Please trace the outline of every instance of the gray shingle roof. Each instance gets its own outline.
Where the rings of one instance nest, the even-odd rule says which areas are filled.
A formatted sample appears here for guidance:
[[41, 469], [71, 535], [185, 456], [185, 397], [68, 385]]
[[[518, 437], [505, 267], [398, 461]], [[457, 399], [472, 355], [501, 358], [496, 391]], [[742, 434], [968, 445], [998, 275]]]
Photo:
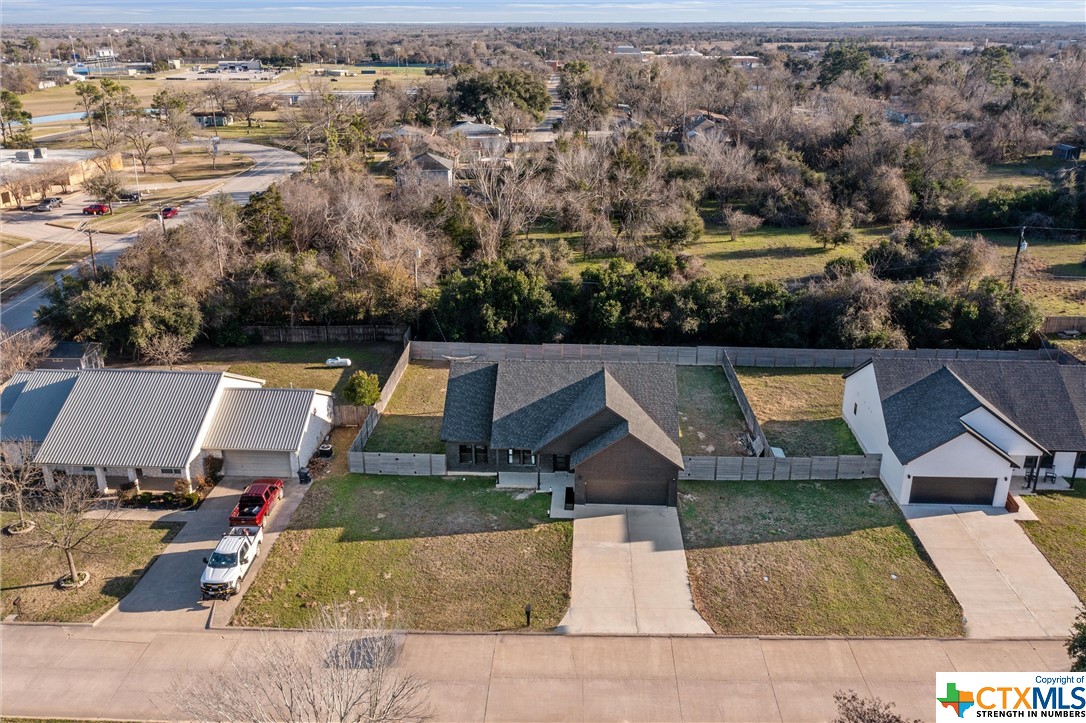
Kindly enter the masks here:
[[1050, 451], [1086, 451], [1086, 365], [1066, 365], [1045, 361], [877, 359], [873, 363], [881, 399], [884, 403], [899, 392], [945, 367], [952, 372], [987, 404], [1013, 422]]
[[571, 464], [574, 468], [582, 462], [592, 457], [629, 435], [629, 423], [623, 421], [579, 448], [573, 451], [570, 457]]
[[489, 444], [491, 436], [491, 426], [497, 370], [497, 362], [473, 362], [453, 361], [451, 364], [440, 436], [442, 440], [468, 443]]
[[430, 152], [425, 152], [415, 156], [412, 160], [421, 170], [432, 171], [447, 171], [454, 169], [454, 164], [452, 160], [438, 154]]
[[27, 371], [19, 371], [14, 373], [0, 393], [0, 413], [5, 414], [10, 412], [22, 391], [24, 384], [33, 372]]
[[299, 449], [307, 420], [317, 391], [305, 389], [255, 388], [229, 388], [224, 390], [212, 424], [203, 443], [204, 449], [223, 450], [279, 451], [293, 452]]
[[947, 368], [942, 368], [882, 401], [889, 445], [901, 463], [905, 464], [967, 432], [959, 418], [983, 405]]
[[491, 444], [495, 448], [538, 450], [604, 409], [609, 409], [625, 422], [623, 435], [632, 435], [680, 467], [683, 462], [679, 448], [677, 385], [674, 365], [613, 362], [507, 360], [494, 363], [452, 362], [442, 433], [443, 440]]
[[39, 463], [65, 465], [181, 467], [187, 463], [196, 446], [199, 433], [224, 372], [90, 369], [81, 371], [50, 432], [35, 458]]
[[2, 424], [2, 437], [6, 440], [17, 440], [26, 439], [38, 444], [45, 439], [76, 382], [79, 372], [72, 370], [39, 370], [32, 372], [23, 372], [13, 376], [12, 383], [16, 383], [16, 376], [18, 376], [19, 393]]

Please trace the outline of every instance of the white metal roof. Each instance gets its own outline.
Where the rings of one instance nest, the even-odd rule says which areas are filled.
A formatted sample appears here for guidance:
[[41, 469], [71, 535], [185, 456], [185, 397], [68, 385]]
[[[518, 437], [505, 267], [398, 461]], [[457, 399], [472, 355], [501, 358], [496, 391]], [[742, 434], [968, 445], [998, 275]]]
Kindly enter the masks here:
[[231, 388], [225, 390], [214, 420], [203, 445], [205, 449], [216, 450], [277, 451], [293, 452], [299, 450], [305, 425], [316, 394], [325, 394], [311, 389], [253, 388]]
[[76, 381], [35, 459], [42, 464], [65, 465], [181, 467], [188, 463], [198, 444], [199, 433], [225, 372], [145, 370], [90, 369], [80, 371]]

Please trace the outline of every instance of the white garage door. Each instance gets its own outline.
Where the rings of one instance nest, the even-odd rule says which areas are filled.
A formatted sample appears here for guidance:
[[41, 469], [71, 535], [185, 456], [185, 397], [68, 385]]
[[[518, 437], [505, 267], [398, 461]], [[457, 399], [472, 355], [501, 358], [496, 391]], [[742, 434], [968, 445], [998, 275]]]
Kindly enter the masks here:
[[256, 477], [269, 476], [283, 478], [286, 482], [295, 475], [296, 471], [292, 467], [289, 453], [281, 452], [224, 451], [223, 456], [224, 465], [223, 474], [233, 476]]

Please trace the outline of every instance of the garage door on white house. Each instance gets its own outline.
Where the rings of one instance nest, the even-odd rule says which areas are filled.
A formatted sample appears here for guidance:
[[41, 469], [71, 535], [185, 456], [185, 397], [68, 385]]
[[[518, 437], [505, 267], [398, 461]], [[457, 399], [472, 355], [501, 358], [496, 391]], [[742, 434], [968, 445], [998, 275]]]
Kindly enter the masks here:
[[935, 504], [992, 505], [998, 480], [994, 478], [915, 476], [912, 481], [909, 504]]
[[241, 451], [223, 451], [223, 474], [228, 476], [261, 477], [267, 476], [282, 478], [289, 481], [296, 473], [291, 462], [291, 454], [287, 452]]

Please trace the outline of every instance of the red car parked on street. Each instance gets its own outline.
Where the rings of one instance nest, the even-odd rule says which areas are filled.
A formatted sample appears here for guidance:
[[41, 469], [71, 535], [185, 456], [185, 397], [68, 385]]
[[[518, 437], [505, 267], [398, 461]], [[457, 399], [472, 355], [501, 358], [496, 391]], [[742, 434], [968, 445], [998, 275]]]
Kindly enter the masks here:
[[99, 203], [97, 204], [92, 204], [86, 207], [84, 207], [82, 211], [83, 215], [105, 215], [111, 213], [111, 209], [108, 205]]
[[179, 209], [176, 207], [165, 207], [161, 209], [161, 215], [164, 219], [168, 219], [173, 218], [178, 215]]
[[263, 527], [266, 519], [275, 503], [283, 497], [283, 480], [274, 478], [262, 478], [256, 480], [244, 490], [238, 503], [230, 514], [229, 521], [229, 527], [250, 526], [256, 526]]

